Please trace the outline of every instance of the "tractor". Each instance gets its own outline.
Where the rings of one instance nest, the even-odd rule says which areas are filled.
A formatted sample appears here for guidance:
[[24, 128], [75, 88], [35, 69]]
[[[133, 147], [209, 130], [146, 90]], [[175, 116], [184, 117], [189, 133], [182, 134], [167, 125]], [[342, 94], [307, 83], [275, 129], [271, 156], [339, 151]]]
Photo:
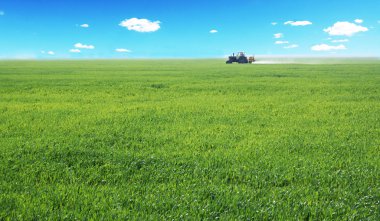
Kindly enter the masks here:
[[238, 52], [236, 56], [235, 56], [234, 52], [232, 56], [229, 56], [229, 58], [226, 62], [226, 64], [231, 64], [235, 62], [239, 63], [240, 64], [253, 63], [255, 60], [256, 59], [252, 56], [248, 58], [247, 57], [244, 52]]

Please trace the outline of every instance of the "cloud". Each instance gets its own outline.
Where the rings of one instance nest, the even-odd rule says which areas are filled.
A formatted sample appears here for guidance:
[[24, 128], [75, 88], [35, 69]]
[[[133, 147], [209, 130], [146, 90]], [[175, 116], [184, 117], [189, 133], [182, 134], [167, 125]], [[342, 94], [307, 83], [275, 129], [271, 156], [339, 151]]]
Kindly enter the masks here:
[[82, 52], [78, 49], [70, 49], [70, 52], [73, 53], [79, 53]]
[[89, 24], [84, 24], [80, 25], [80, 27], [85, 28], [89, 28]]
[[218, 33], [218, 31], [214, 29], [209, 31], [211, 32], [209, 33], [213, 34]]
[[116, 52], [123, 53], [128, 53], [132, 51], [127, 49], [121, 48], [115, 49]]
[[4, 11], [0, 11], [0, 16], [6, 15], [5, 14], [5, 12]]
[[121, 22], [119, 25], [128, 29], [129, 30], [140, 32], [154, 32], [160, 29], [160, 21], [155, 21], [153, 22], [147, 19], [146, 19], [130, 18], [132, 19], [127, 19]]
[[300, 46], [296, 44], [291, 44], [293, 45], [285, 46], [284, 49], [290, 49], [297, 48]]
[[341, 39], [339, 40], [333, 40], [330, 42], [337, 43], [349, 42], [349, 40], [347, 39]]
[[75, 48], [84, 49], [94, 49], [96, 48], [92, 45], [87, 45], [80, 43], [78, 43], [74, 45]]
[[318, 44], [320, 45], [315, 45], [311, 47], [311, 50], [316, 51], [324, 51], [341, 50], [345, 50], [348, 49], [344, 46], [346, 45], [341, 44], [337, 46], [332, 46], [325, 44]]
[[279, 39], [277, 38], [282, 38], [283, 37], [283, 33], [276, 33], [275, 35], [274, 33], [274, 38]]
[[55, 52], [53, 51], [47, 51], [47, 52], [43, 50], [41, 52], [42, 54], [55, 55]]
[[363, 23], [363, 20], [361, 19], [356, 19], [354, 20], [355, 22], [356, 23], [360, 24]]
[[352, 23], [348, 22], [337, 22], [331, 27], [327, 27], [329, 28], [324, 29], [324, 33], [325, 32], [332, 36], [351, 36], [355, 34], [360, 32], [364, 32], [368, 31], [368, 28]]
[[276, 41], [275, 44], [289, 44], [289, 42], [287, 41]]
[[296, 26], [301, 26], [312, 25], [312, 22], [308, 21], [288, 21], [283, 24], [287, 25]]
[[271, 25], [275, 26], [275, 25], [279, 24], [276, 22], [272, 22]]

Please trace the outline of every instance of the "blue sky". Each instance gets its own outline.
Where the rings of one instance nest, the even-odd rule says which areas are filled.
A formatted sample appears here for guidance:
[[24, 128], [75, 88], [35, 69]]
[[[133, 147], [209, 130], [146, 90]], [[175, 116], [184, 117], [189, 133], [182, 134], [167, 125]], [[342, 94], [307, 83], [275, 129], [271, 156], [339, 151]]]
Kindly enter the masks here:
[[353, 56], [380, 56], [380, 2], [376, 0], [252, 0], [241, 1], [221, 0], [216, 1], [206, 0], [137, 0], [32, 0], [0, 0], [0, 59], [31, 59], [130, 58], [197, 58], [222, 57], [237, 51], [245, 51], [249, 54], [262, 55]]

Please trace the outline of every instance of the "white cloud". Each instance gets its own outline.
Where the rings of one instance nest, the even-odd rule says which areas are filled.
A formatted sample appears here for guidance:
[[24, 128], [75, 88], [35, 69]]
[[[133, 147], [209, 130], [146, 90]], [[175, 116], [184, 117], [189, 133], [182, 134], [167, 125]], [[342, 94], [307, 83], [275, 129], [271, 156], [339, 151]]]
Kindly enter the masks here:
[[277, 38], [282, 38], [283, 37], [283, 33], [276, 33], [275, 35], [274, 33], [274, 38], [279, 39]]
[[214, 29], [209, 31], [211, 32], [209, 33], [213, 34], [218, 33], [218, 31]]
[[324, 33], [325, 32], [332, 36], [351, 36], [355, 34], [360, 32], [364, 32], [368, 31], [368, 28], [352, 23], [348, 22], [337, 22], [331, 27], [327, 27], [329, 28], [324, 29]]
[[338, 40], [333, 40], [330, 42], [337, 43], [349, 42], [349, 40], [347, 39], [340, 39]]
[[279, 24], [276, 22], [272, 22], [271, 25], [275, 26], [275, 25]]
[[287, 25], [296, 26], [301, 26], [312, 25], [312, 22], [308, 21], [288, 21], [283, 24]]
[[5, 12], [4, 11], [0, 11], [0, 16], [6, 15], [5, 14]]
[[128, 29], [129, 30], [131, 30], [139, 32], [154, 32], [160, 29], [160, 21], [155, 21], [153, 22], [147, 19], [130, 18], [132, 19], [127, 19], [121, 22], [119, 25]]
[[70, 49], [70, 52], [73, 53], [79, 53], [82, 52], [78, 49]]
[[80, 27], [85, 28], [89, 28], [89, 24], [84, 24], [80, 25]]
[[288, 44], [290, 42], [286, 41], [276, 41], [275, 44]]
[[300, 46], [296, 44], [291, 44], [293, 45], [285, 46], [284, 49], [290, 49], [297, 48]]
[[355, 22], [356, 23], [360, 24], [363, 23], [363, 20], [361, 19], [356, 19], [354, 20]]
[[46, 51], [42, 50], [41, 52], [42, 54], [55, 55], [55, 52], [53, 51]]
[[121, 48], [115, 49], [116, 52], [123, 53], [127, 53], [132, 51], [127, 49]]
[[320, 45], [315, 45], [311, 47], [311, 50], [316, 51], [323, 51], [340, 50], [346, 50], [347, 48], [343, 44], [336, 46], [332, 46], [325, 44], [318, 44]]
[[92, 45], [87, 45], [80, 43], [78, 43], [74, 45], [75, 48], [84, 49], [94, 49], [96, 48]]

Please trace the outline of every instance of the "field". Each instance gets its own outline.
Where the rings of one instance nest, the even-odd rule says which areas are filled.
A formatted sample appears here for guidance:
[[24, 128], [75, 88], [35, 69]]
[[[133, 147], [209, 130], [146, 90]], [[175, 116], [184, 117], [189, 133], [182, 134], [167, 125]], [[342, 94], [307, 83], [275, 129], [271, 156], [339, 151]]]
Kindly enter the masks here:
[[0, 220], [215, 220], [380, 220], [380, 60], [318, 64], [225, 65], [223, 60], [98, 60], [94, 61], [0, 61]]

